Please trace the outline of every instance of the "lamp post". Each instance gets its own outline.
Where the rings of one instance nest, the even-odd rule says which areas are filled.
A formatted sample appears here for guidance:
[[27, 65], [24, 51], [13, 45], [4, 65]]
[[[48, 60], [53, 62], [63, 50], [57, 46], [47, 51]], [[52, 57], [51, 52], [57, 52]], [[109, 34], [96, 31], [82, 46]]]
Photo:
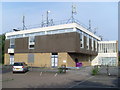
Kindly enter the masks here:
[[50, 11], [47, 11], [47, 21], [46, 19], [47, 23], [47, 27], [49, 23], [48, 13], [50, 13]]

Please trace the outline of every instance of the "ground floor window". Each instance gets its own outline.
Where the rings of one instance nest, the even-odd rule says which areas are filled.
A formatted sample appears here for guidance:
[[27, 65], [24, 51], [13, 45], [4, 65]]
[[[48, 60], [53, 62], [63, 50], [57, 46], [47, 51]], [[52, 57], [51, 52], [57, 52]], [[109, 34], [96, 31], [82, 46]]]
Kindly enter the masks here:
[[116, 66], [117, 64], [117, 58], [115, 57], [101, 57], [100, 60], [102, 65], [103, 65]]
[[58, 53], [52, 53], [51, 56], [51, 67], [57, 67], [58, 65]]
[[14, 55], [11, 55], [10, 53], [10, 65], [13, 65], [14, 63]]
[[34, 63], [34, 55], [35, 54], [32, 53], [28, 54], [28, 63]]

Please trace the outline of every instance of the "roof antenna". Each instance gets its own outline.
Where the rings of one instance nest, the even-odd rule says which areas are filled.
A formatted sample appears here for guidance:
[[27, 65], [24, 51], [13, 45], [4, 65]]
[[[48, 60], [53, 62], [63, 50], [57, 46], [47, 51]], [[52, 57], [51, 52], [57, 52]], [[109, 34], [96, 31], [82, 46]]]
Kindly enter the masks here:
[[46, 26], [49, 26], [49, 19], [48, 15], [51, 11], [48, 10], [47, 12], [46, 21]]
[[94, 27], [94, 34], [98, 33], [97, 32], [97, 28], [98, 30], [97, 26], [95, 29]]
[[74, 4], [72, 4], [72, 10], [71, 14], [72, 14], [71, 18], [66, 22], [68, 23], [71, 19], [73, 24], [74, 21], [75, 23], [74, 15], [77, 14], [76, 9], [76, 5]]
[[76, 11], [76, 5], [74, 4], [72, 4], [72, 24], [74, 21], [74, 14], [78, 13]]
[[25, 16], [23, 14], [23, 22], [22, 20], [23, 26], [23, 30], [27, 29], [25, 25]]
[[91, 20], [89, 20], [89, 28], [87, 29], [91, 30]]
[[43, 14], [42, 17], [42, 22], [41, 26], [42, 28], [44, 24], [43, 21]]

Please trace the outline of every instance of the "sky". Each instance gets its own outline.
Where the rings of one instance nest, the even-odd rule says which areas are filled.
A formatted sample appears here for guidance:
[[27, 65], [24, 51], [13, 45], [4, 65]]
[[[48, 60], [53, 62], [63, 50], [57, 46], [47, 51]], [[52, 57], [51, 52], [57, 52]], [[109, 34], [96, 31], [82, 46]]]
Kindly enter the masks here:
[[[55, 20], [53, 21], [65, 20], [70, 18], [71, 16], [71, 10], [72, 2], [2, 2], [2, 4], [0, 2], [0, 8], [2, 6], [2, 31], [0, 31], [0, 34], [12, 31], [13, 28], [17, 28], [22, 27], [22, 20], [23, 14], [25, 17], [25, 24], [26, 26], [40, 24], [42, 20], [42, 14], [45, 21], [46, 19], [46, 14], [47, 10], [48, 10], [52, 11], [49, 14], [49, 18]], [[103, 36], [103, 39], [106, 40], [118, 40], [118, 3], [116, 2], [74, 2], [75, 5], [76, 3], [76, 8], [77, 14], [73, 16], [75, 18], [81, 22], [81, 23], [86, 25], [87, 27], [89, 24], [89, 20], [91, 20], [91, 26], [93, 30], [96, 28], [97, 33], [95, 34]], [[1, 24], [0, 22], [0, 26], [1, 28]]]

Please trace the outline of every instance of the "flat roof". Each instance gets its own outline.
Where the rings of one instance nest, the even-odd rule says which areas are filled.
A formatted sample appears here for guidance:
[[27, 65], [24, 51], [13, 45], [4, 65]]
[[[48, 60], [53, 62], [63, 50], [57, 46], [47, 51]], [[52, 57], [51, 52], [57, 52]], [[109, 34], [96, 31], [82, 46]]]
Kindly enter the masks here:
[[45, 31], [50, 31], [60, 29], [74, 28], [77, 28], [89, 35], [97, 39], [97, 40], [101, 40], [101, 38], [96, 35], [85, 28], [80, 25], [76, 23], [68, 23], [70, 24], [65, 24], [52, 26], [39, 28], [32, 29], [17, 31], [15, 31], [7, 33], [6, 34], [5, 36], [7, 36], [5, 37], [15, 35], [22, 34], [26, 34], [38, 32]]

